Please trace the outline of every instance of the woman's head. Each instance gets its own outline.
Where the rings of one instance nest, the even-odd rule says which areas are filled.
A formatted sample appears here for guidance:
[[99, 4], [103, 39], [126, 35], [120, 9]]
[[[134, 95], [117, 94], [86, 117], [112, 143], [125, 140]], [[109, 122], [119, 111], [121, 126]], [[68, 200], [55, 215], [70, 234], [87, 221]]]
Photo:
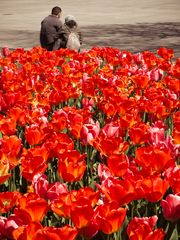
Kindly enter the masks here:
[[67, 15], [65, 18], [65, 24], [71, 28], [74, 28], [72, 27], [77, 26], [76, 20], [74, 16], [70, 15]]

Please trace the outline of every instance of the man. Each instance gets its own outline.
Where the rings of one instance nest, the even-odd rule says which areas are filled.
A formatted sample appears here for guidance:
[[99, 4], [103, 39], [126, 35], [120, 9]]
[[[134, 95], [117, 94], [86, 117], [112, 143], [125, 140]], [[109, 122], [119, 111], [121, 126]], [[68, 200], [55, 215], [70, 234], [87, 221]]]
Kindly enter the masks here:
[[51, 12], [51, 15], [47, 16], [41, 23], [40, 38], [41, 47], [45, 48], [49, 51], [55, 50], [59, 48], [60, 46], [60, 40], [58, 39], [60, 31], [61, 31], [62, 27], [62, 23], [60, 19], [60, 16], [62, 11], [60, 7], [56, 6], [55, 8], [54, 6]]

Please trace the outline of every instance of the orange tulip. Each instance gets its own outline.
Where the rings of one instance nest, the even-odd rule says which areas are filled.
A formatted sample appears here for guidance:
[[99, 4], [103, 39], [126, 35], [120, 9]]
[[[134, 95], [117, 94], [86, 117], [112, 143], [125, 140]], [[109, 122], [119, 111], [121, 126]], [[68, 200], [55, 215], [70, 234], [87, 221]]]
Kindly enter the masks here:
[[76, 228], [71, 227], [67, 225], [65, 226], [60, 228], [50, 227], [45, 227], [42, 229], [37, 230], [33, 238], [33, 240], [64, 240], [66, 239], [71, 240], [75, 240], [77, 236], [78, 232], [76, 229]]
[[35, 222], [31, 222], [27, 225], [21, 226], [15, 229], [12, 234], [13, 235], [13, 239], [16, 240], [33, 240], [35, 235], [38, 230], [42, 229], [42, 225], [39, 223]]
[[81, 198], [75, 202], [73, 202], [73, 205], [71, 211], [71, 218], [75, 226], [79, 229], [83, 228], [89, 225], [92, 219], [94, 212], [90, 202], [89, 199], [83, 198]]
[[[18, 205], [16, 209], [14, 211], [15, 215], [24, 220], [27, 219], [27, 223], [29, 221], [40, 222], [44, 219], [43, 218], [49, 209], [48, 204], [44, 199], [40, 198], [39, 197], [37, 194], [31, 193], [29, 193], [25, 195], [18, 199]], [[25, 216], [25, 219], [21, 217]]]
[[4, 136], [2, 139], [2, 146], [1, 151], [2, 155], [0, 156], [1, 160], [5, 162], [9, 162], [10, 166], [10, 168], [13, 168], [18, 165], [19, 161], [19, 157], [20, 151], [22, 147], [22, 143], [20, 139], [17, 136], [13, 135], [11, 136]]
[[0, 185], [4, 183], [11, 175], [10, 173], [7, 172], [10, 170], [10, 164], [7, 162], [1, 162], [0, 160]]
[[80, 181], [82, 178], [84, 174], [86, 168], [86, 164], [85, 160], [84, 160], [86, 156], [85, 154], [81, 155], [77, 150], [73, 150], [63, 153], [59, 159], [58, 166], [58, 171], [61, 178], [65, 181], [69, 182], [73, 182]]
[[104, 232], [106, 234], [111, 234], [119, 230], [121, 227], [124, 221], [126, 214], [127, 209], [117, 207], [119, 205], [113, 202], [111, 203], [109, 203], [98, 206], [95, 210], [95, 212], [94, 216], [95, 220], [94, 220], [98, 225], [100, 230]]
[[60, 197], [57, 199], [53, 200], [50, 206], [52, 211], [56, 213], [58, 215], [62, 217], [69, 218], [70, 218], [70, 216], [72, 204], [71, 194], [69, 193], [62, 193]]

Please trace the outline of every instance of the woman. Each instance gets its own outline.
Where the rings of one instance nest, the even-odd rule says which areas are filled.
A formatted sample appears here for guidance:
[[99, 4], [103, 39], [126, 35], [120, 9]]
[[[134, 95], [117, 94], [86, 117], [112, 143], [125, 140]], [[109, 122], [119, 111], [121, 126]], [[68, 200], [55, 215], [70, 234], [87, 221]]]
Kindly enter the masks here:
[[65, 18], [65, 24], [64, 22], [60, 35], [61, 44], [60, 42], [60, 48], [67, 48], [77, 50], [78, 52], [80, 51], [80, 47], [82, 44], [82, 35], [77, 23], [75, 17], [71, 15], [67, 15]]

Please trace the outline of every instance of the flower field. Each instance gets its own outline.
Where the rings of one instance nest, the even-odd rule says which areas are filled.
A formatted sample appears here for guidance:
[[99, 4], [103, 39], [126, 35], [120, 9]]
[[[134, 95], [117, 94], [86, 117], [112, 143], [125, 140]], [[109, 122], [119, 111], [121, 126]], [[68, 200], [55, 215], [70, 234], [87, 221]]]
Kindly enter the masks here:
[[174, 58], [172, 49], [161, 48], [155, 53], [148, 51], [134, 54], [127, 51], [106, 47], [102, 48], [96, 47], [79, 53], [65, 49], [49, 52], [39, 47], [35, 47], [29, 50], [19, 49], [10, 52], [8, 48], [3, 48], [0, 57], [0, 239], [5, 240], [81, 240], [85, 239], [100, 240], [177, 240], [180, 233], [180, 162], [179, 154], [180, 142], [180, 59]]

